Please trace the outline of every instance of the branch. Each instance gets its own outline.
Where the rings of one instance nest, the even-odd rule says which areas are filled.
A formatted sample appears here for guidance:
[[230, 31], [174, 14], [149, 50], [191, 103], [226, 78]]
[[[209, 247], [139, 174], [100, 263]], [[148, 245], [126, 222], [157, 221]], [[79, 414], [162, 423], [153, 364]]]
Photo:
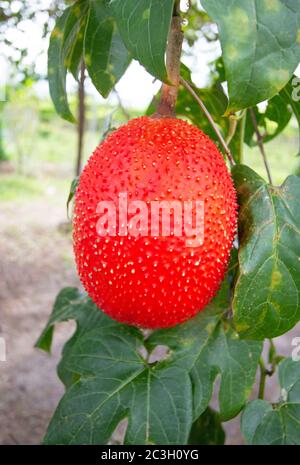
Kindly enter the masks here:
[[183, 33], [181, 29], [181, 18], [179, 8], [179, 2], [176, 2], [175, 5], [168, 39], [168, 43], [166, 53], [166, 64], [170, 85], [166, 84], [162, 85], [161, 95], [157, 110], [157, 112], [152, 116], [157, 117], [175, 117], [175, 109], [179, 85], [180, 69], [180, 62], [183, 38]]
[[255, 132], [256, 134], [258, 146], [262, 156], [265, 167], [270, 185], [273, 185], [273, 183], [270, 169], [265, 150], [263, 141], [263, 137], [259, 130], [256, 117], [253, 109], [251, 107], [250, 109], [250, 114]]
[[233, 156], [229, 148], [220, 131], [214, 121], [211, 115], [207, 109], [205, 105], [201, 99], [194, 90], [192, 86], [183, 78], [181, 76], [180, 80], [181, 84], [187, 89], [197, 102], [210, 123], [216, 134], [223, 148], [231, 166], [231, 167], [235, 165], [236, 164], [234, 160]]

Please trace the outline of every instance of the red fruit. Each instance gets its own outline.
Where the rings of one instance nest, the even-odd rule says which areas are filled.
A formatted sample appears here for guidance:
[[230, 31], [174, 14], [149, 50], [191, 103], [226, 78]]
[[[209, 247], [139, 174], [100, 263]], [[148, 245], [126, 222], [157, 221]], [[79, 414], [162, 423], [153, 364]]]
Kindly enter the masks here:
[[[216, 293], [224, 277], [236, 228], [237, 206], [234, 186], [222, 156], [213, 142], [197, 128], [179, 119], [167, 118], [160, 119], [141, 117], [131, 121], [117, 130], [98, 146], [85, 167], [81, 176], [75, 199], [74, 232], [74, 249], [79, 275], [88, 294], [103, 311], [118, 321], [149, 328], [169, 327], [189, 319], [205, 307]], [[99, 201], [109, 200], [118, 205], [120, 193], [128, 193], [128, 200], [144, 200], [149, 207], [152, 200], [202, 200], [204, 204], [204, 243], [196, 247], [187, 246], [187, 236], [151, 237], [133, 236], [129, 233], [126, 237], [114, 236], [99, 237], [96, 228], [100, 215], [96, 212]], [[117, 214], [117, 232], [121, 225]]]

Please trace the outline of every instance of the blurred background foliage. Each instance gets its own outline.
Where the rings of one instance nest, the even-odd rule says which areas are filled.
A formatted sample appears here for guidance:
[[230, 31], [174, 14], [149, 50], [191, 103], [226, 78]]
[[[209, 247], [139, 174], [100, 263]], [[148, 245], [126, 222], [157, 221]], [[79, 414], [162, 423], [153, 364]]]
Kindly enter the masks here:
[[[9, 91], [9, 99], [1, 111], [2, 133], [0, 148], [5, 146], [4, 159], [0, 165], [0, 201], [14, 200], [21, 197], [22, 201], [26, 201], [27, 196], [40, 195], [49, 188], [53, 190], [53, 194], [59, 195], [64, 194], [66, 200], [71, 180], [74, 176], [76, 159], [77, 139], [76, 127], [70, 123], [62, 120], [55, 112], [50, 98], [39, 98], [35, 95], [31, 87], [18, 90]], [[268, 143], [267, 150], [271, 155], [269, 160], [275, 183], [280, 184], [290, 172], [298, 172], [299, 159], [296, 155], [298, 148], [298, 131], [296, 123], [293, 118], [282, 134], [274, 140]], [[113, 125], [117, 126], [126, 121], [123, 111], [112, 106], [102, 105], [95, 108], [91, 96], [87, 101], [87, 113], [86, 134], [84, 148], [84, 160], [86, 160], [100, 141], [109, 126], [112, 117]], [[257, 147], [251, 148], [245, 145], [244, 161], [253, 167], [261, 175], [265, 178], [265, 169]], [[138, 116], [142, 111], [128, 110], [130, 117]], [[71, 101], [72, 106], [76, 107], [76, 94]]]

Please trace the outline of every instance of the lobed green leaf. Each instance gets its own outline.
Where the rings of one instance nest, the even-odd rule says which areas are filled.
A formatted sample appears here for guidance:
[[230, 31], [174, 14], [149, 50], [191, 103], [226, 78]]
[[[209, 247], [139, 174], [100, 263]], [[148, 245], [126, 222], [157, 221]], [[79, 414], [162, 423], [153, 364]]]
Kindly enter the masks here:
[[256, 400], [249, 403], [243, 412], [241, 419], [241, 426], [242, 432], [248, 444], [255, 445], [299, 445], [300, 441], [300, 363], [288, 358], [279, 364], [279, 378], [281, 389], [281, 397], [278, 403], [272, 405], [268, 402], [264, 400]]
[[202, 5], [217, 24], [219, 29], [230, 99], [227, 111], [229, 113], [253, 106], [260, 102], [271, 98], [279, 92], [290, 80], [300, 61], [300, 0], [202, 0]]
[[89, 13], [85, 35], [84, 48], [85, 61], [90, 76], [95, 87], [103, 97], [107, 97], [112, 89], [125, 72], [130, 62], [131, 57], [125, 46], [117, 28], [116, 23], [112, 15], [112, 10], [110, 6], [106, 1], [100, 0], [95, 0], [90, 2]]
[[225, 433], [221, 423], [220, 415], [215, 411], [208, 407], [203, 414], [195, 421], [192, 427], [189, 438], [189, 445], [223, 445], [225, 441]]
[[87, 9], [86, 1], [82, 0], [77, 3], [67, 8], [58, 19], [51, 35], [48, 53], [48, 77], [50, 94], [57, 112], [61, 116], [65, 119], [71, 122], [75, 121], [69, 106], [66, 88], [66, 78], [68, 69], [71, 69], [74, 75], [77, 73], [82, 54], [80, 51], [80, 42], [82, 42], [83, 34], [84, 19]]
[[65, 383], [67, 389], [50, 423], [45, 439], [45, 444], [102, 444], [107, 443], [116, 427], [123, 418], [128, 417], [128, 425], [125, 442], [132, 444], [181, 444], [187, 442], [192, 420], [191, 383], [187, 371], [173, 364], [149, 366], [141, 355], [141, 351], [143, 340], [140, 331], [131, 327], [117, 323], [104, 314], [86, 297], [73, 288], [65, 288], [59, 295], [54, 306], [53, 314], [36, 346], [49, 349], [54, 323], [72, 318], [77, 321], [77, 330], [65, 347], [59, 369], [60, 377]]
[[[76, 319], [77, 330], [65, 346], [58, 370], [60, 377], [67, 388], [50, 423], [45, 439], [46, 444], [106, 444], [121, 420], [127, 417], [128, 423], [125, 439], [126, 444], [187, 444], [192, 425], [207, 408], [216, 376], [220, 373], [222, 377], [219, 397], [222, 419], [228, 419], [238, 413], [245, 403], [251, 390], [261, 349], [261, 343], [240, 341], [232, 329], [222, 321], [222, 307], [229, 305], [225, 300], [226, 284], [211, 308], [184, 324], [172, 329], [154, 332], [146, 341], [138, 329], [117, 323], [101, 312], [91, 300], [73, 288], [65, 288], [58, 296], [51, 316], [36, 346], [50, 351], [53, 327], [56, 323], [70, 319]], [[171, 351], [167, 358], [150, 364], [144, 355], [151, 352], [158, 345], [166, 345]], [[199, 422], [196, 430], [199, 434]]]
[[300, 180], [297, 176], [289, 176], [282, 186], [278, 187], [269, 186], [266, 182], [247, 166], [237, 164], [233, 169], [233, 175], [238, 193], [240, 207], [239, 214], [239, 236], [240, 240], [239, 259], [239, 273], [234, 292], [233, 307], [235, 325], [237, 330], [242, 337], [257, 339], [271, 338], [281, 335], [293, 327], [300, 319], [300, 305], [299, 301], [300, 281]]
[[165, 53], [174, 5], [174, 0], [138, 0], [112, 0], [111, 3], [120, 33], [127, 48], [135, 59], [139, 61], [146, 69], [150, 73], [157, 78], [163, 81], [167, 81], [167, 73], [165, 65]]
[[242, 408], [251, 392], [262, 347], [261, 342], [240, 340], [234, 330], [227, 324], [222, 322], [222, 315], [218, 309], [217, 313], [207, 312], [201, 313], [195, 318], [182, 325], [169, 329], [157, 331], [151, 335], [148, 342], [149, 346], [164, 345], [171, 349], [171, 360], [178, 366], [185, 367], [190, 370], [193, 387], [194, 421], [205, 411], [211, 398], [214, 382], [219, 374], [221, 377], [219, 395], [219, 405], [221, 418], [224, 422], [237, 415]]

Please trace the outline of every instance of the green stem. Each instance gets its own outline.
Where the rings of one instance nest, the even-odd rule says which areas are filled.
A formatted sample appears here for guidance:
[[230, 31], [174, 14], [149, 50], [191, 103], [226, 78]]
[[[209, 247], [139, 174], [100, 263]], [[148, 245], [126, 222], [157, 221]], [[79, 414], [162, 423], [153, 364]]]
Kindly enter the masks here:
[[243, 114], [240, 121], [240, 141], [239, 145], [238, 162], [241, 163], [243, 162], [244, 146], [245, 133], [246, 125], [247, 111], [246, 109], [243, 113]]
[[260, 378], [258, 398], [260, 399], [264, 399], [264, 393], [265, 389], [266, 377], [269, 376], [271, 377], [275, 372], [276, 371], [276, 367], [281, 358], [282, 357], [278, 357], [275, 345], [272, 339], [269, 339], [269, 348], [267, 361], [270, 366], [270, 368], [266, 368], [265, 364], [263, 359], [261, 358], [259, 362], [260, 370]]
[[273, 375], [276, 369], [277, 361], [278, 361], [277, 356], [276, 348], [272, 339], [269, 339], [269, 345], [270, 343], [268, 357], [268, 362], [271, 367], [269, 371], [268, 370], [268, 375], [271, 376]]
[[265, 367], [263, 359], [261, 358], [259, 362], [260, 370], [260, 379], [258, 397], [260, 399], [264, 399], [265, 384], [266, 382], [267, 371]]
[[236, 164], [234, 160], [233, 156], [229, 148], [218, 127], [214, 121], [210, 113], [206, 107], [204, 103], [198, 95], [193, 88], [185, 79], [181, 77], [180, 80], [181, 83], [185, 88], [193, 97], [197, 102], [214, 130], [219, 140], [221, 145], [223, 148], [231, 166], [232, 167]]
[[263, 137], [259, 130], [257, 120], [253, 108], [250, 108], [250, 114], [252, 121], [255, 133], [256, 133], [257, 141], [258, 146], [262, 156], [266, 171], [270, 185], [272, 186], [273, 184], [270, 168], [264, 146]]
[[233, 138], [236, 132], [238, 124], [238, 119], [234, 117], [229, 117], [229, 125], [230, 123], [228, 134], [226, 139], [226, 143], [229, 147], [229, 145]]

